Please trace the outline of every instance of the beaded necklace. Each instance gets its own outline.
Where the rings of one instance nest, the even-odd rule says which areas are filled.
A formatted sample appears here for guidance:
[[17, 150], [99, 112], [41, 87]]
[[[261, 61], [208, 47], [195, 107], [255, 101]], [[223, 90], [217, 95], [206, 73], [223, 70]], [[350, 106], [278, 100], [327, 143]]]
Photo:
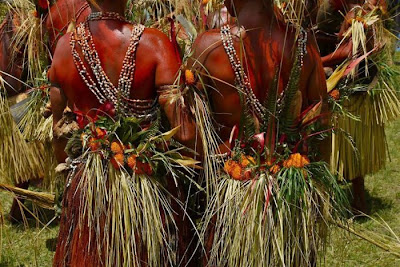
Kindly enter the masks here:
[[[139, 24], [133, 26], [130, 42], [123, 63], [118, 82], [118, 87], [114, 86], [102, 67], [93, 39], [89, 26], [89, 21], [98, 20], [117, 20], [126, 23], [128, 23], [120, 14], [110, 12], [106, 13], [97, 12], [90, 15], [87, 20], [79, 25], [76, 30], [71, 36], [70, 43], [74, 62], [80, 76], [89, 89], [96, 97], [99, 102], [103, 104], [107, 101], [111, 101], [114, 105], [118, 113], [128, 116], [130, 115], [147, 120], [151, 120], [156, 116], [158, 108], [157, 103], [157, 99], [151, 100], [129, 99], [135, 71], [136, 63], [135, 57], [140, 38], [144, 30], [144, 26]], [[85, 60], [89, 66], [94, 77], [89, 74], [84, 62]], [[84, 61], [81, 57], [77, 50], [77, 45], [80, 46]]]
[[[252, 109], [254, 114], [259, 118], [263, 118], [268, 111], [260, 102], [254, 93], [249, 79], [242, 65], [239, 57], [235, 49], [230, 26], [226, 25], [221, 28], [221, 37], [224, 48], [227, 54], [233, 70], [235, 75], [235, 82], [236, 86], [239, 90], [245, 94], [246, 100], [250, 105]], [[299, 58], [300, 68], [302, 67], [304, 62], [303, 60], [304, 56], [307, 52], [307, 32], [301, 27], [300, 30], [297, 42], [298, 42], [298, 52]], [[280, 97], [282, 100], [283, 96], [284, 91]]]

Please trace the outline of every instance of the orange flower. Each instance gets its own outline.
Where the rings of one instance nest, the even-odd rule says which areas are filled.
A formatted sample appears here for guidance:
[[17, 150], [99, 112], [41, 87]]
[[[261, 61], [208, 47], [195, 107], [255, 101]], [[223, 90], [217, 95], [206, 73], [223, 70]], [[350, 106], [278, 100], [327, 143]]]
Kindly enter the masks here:
[[231, 160], [229, 160], [225, 162], [224, 167], [225, 172], [230, 175], [233, 169], [233, 163], [235, 163]]
[[278, 165], [274, 165], [270, 168], [269, 172], [270, 170], [270, 173], [275, 174], [279, 172], [280, 170], [280, 166]]
[[88, 146], [91, 150], [92, 151], [96, 151], [100, 149], [101, 145], [99, 141], [97, 141], [99, 140], [93, 137], [92, 136], [89, 140], [89, 142]]
[[107, 133], [105, 129], [102, 129], [98, 127], [96, 129], [96, 136], [101, 139], [105, 137]]
[[207, 5], [209, 1], [210, 0], [202, 0], [202, 4], [205, 5]]
[[120, 169], [121, 165], [122, 167], [124, 163], [124, 155], [122, 154], [118, 154], [114, 155], [111, 159], [111, 163], [115, 169]]
[[255, 164], [255, 160], [254, 158], [250, 156], [246, 156], [242, 155], [241, 160], [241, 167], [245, 168], [249, 166], [251, 164], [255, 165], [253, 164]]
[[187, 85], [194, 85], [195, 83], [195, 79], [194, 75], [192, 71], [188, 69], [186, 69], [185, 72], [185, 81]]
[[123, 154], [124, 150], [124, 146], [119, 142], [114, 141], [114, 142], [111, 143], [111, 151], [115, 154]]
[[291, 154], [288, 160], [284, 161], [283, 166], [287, 168], [295, 167], [296, 168], [302, 168], [306, 166], [311, 163], [310, 162], [309, 159], [305, 156], [298, 153], [294, 153], [296, 154]]
[[286, 168], [290, 168], [294, 166], [294, 164], [292, 160], [288, 159], [289, 160], [286, 160], [283, 162], [283, 166]]
[[328, 94], [335, 100], [339, 100], [340, 96], [340, 91], [337, 89], [335, 89], [333, 90]]
[[135, 170], [136, 166], [136, 160], [137, 156], [133, 154], [129, 156], [127, 160], [127, 163], [129, 167], [133, 170]]
[[230, 174], [233, 179], [236, 180], [241, 180], [243, 179], [242, 172], [242, 167], [236, 162], [234, 162], [233, 165], [232, 170]]

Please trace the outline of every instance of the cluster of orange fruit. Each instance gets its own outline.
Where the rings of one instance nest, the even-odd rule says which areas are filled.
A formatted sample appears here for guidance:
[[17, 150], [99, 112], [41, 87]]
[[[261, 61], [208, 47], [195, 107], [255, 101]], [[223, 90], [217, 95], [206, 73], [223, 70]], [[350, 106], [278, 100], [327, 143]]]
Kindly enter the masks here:
[[[143, 174], [152, 175], [153, 171], [149, 163], [145, 163], [138, 159], [138, 156], [134, 154], [126, 155], [124, 154], [125, 150], [132, 148], [128, 145], [125, 145], [118, 141], [112, 141], [110, 147], [112, 154], [112, 156], [110, 161], [115, 169], [119, 169], [125, 165], [125, 164], [137, 174], [139, 175]], [[102, 143], [108, 146], [110, 141], [106, 140], [107, 135], [107, 131], [100, 128], [96, 128], [95, 134], [89, 138], [88, 146], [93, 152], [97, 151], [101, 149]], [[81, 139], [84, 140], [84, 134], [82, 134]], [[101, 142], [102, 139], [105, 142]]]
[[303, 168], [309, 164], [310, 164], [310, 162], [306, 155], [302, 155], [299, 153], [293, 153], [295, 154], [291, 154], [288, 159], [283, 162], [283, 166], [286, 168], [292, 168], [290, 167], [299, 168]]
[[[91, 150], [92, 151], [97, 151], [102, 148], [101, 147], [102, 142], [99, 141], [105, 139], [107, 135], [107, 131], [98, 127], [97, 127], [95, 131], [95, 134], [89, 138], [88, 146]], [[81, 137], [82, 144], [84, 144], [84, 141], [86, 134], [82, 132]], [[108, 144], [108, 140], [105, 140], [105, 143]]]
[[124, 153], [125, 149], [129, 149], [131, 147], [127, 146], [126, 146], [119, 142], [116, 141], [112, 142], [110, 147], [113, 154], [111, 158], [111, 163], [115, 169], [119, 169], [125, 165], [125, 162], [129, 168], [132, 169], [135, 174], [141, 175], [145, 174], [148, 175], [152, 175], [153, 171], [150, 164], [149, 163], [145, 163], [138, 159], [138, 156], [135, 154], [125, 155]]
[[253, 157], [249, 156], [242, 155], [239, 161], [236, 161], [231, 159], [225, 162], [224, 169], [226, 173], [230, 175], [232, 179], [242, 181], [251, 179], [252, 173], [251, 169], [248, 168], [252, 166], [250, 165], [255, 165], [255, 160]]
[[335, 89], [329, 92], [329, 96], [333, 98], [333, 99], [337, 101], [338, 99], [339, 101], [340, 95], [340, 91], [337, 89]]
[[[224, 166], [224, 170], [231, 178], [235, 180], [244, 181], [249, 180], [253, 178], [252, 170], [248, 167], [253, 167], [256, 163], [254, 157], [242, 155], [239, 161], [230, 159], [226, 161]], [[288, 168], [294, 167], [295, 168], [303, 168], [310, 163], [309, 159], [305, 156], [299, 153], [295, 153], [290, 155], [288, 159], [283, 162], [283, 167]], [[270, 161], [266, 161], [264, 165], [271, 166], [268, 171], [272, 174], [276, 174], [282, 169], [276, 162], [275, 164]], [[261, 167], [260, 170], [265, 171], [265, 167]]]

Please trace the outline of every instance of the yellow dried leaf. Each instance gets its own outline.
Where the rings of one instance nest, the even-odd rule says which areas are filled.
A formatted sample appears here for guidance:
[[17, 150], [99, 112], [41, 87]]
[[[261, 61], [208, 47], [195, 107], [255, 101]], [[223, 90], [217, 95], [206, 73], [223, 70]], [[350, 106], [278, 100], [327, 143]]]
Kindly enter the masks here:
[[337, 85], [342, 78], [350, 62], [347, 62], [339, 66], [327, 80], [327, 92], [330, 93]]

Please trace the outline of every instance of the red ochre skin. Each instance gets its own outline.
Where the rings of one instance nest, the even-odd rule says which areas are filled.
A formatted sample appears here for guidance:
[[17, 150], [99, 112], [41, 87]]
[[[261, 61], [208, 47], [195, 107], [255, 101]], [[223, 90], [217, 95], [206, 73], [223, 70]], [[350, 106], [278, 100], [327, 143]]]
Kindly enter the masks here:
[[[23, 83], [26, 78], [24, 74], [27, 71], [22, 67], [24, 59], [23, 51], [17, 52], [12, 50], [11, 42], [13, 35], [16, 31], [16, 27], [20, 22], [17, 15], [13, 15], [12, 13], [8, 13], [1, 24], [0, 39], [0, 70], [5, 73], [0, 74], [5, 81], [5, 87], [7, 92], [7, 96], [11, 97], [23, 92], [26, 88]], [[71, 21], [73, 20], [79, 22], [83, 21], [87, 17], [90, 12], [90, 8], [86, 4], [88, 3], [84, 0], [59, 0], [51, 6], [47, 14], [42, 14], [42, 18], [45, 22], [44, 33], [47, 32], [49, 37], [49, 45], [51, 54], [53, 54], [58, 40], [61, 36], [65, 34]], [[16, 59], [12, 58], [13, 53], [15, 53]], [[86, 8], [81, 8], [85, 6], [86, 5]]]
[[[272, 2], [255, 1], [224, 1], [231, 15], [237, 14], [238, 22], [248, 31], [241, 36], [247, 61], [243, 62], [244, 68], [247, 72], [254, 92], [262, 104], [272, 85], [276, 71], [279, 70], [279, 91], [282, 92], [286, 86], [294, 60], [296, 46], [295, 39], [295, 30], [278, 21], [273, 13]], [[212, 30], [200, 35], [194, 44], [193, 51], [192, 67], [204, 74], [202, 78], [206, 85], [207, 92], [210, 97], [211, 107], [216, 123], [221, 127], [217, 128], [217, 132], [224, 143], [219, 146], [222, 153], [229, 151], [228, 141], [233, 127], [240, 124], [240, 117], [242, 113], [241, 105], [237, 89], [233, 86], [235, 82], [235, 77], [228, 57], [223, 46], [219, 30]], [[304, 57], [304, 65], [300, 79], [300, 90], [302, 94], [302, 110], [312, 104], [324, 100], [324, 108], [323, 112], [327, 112], [327, 93], [325, 77], [317, 46], [312, 34], [308, 34], [307, 53]], [[206, 255], [203, 259], [203, 264], [207, 264], [206, 257], [212, 247], [214, 230], [211, 224], [205, 242]], [[240, 51], [240, 37], [234, 37], [234, 44], [236, 51]], [[329, 158], [330, 151], [321, 151], [325, 158]], [[237, 27], [232, 28], [233, 35], [239, 35]], [[207, 71], [202, 70], [201, 64]], [[326, 125], [330, 121], [327, 117]], [[329, 144], [324, 147], [329, 148]]]
[[[169, 85], [174, 83], [179, 66], [172, 44], [166, 35], [155, 29], [145, 29], [138, 46], [136, 57], [136, 69], [131, 94], [131, 98], [138, 99], [154, 99], [157, 95], [157, 89], [164, 85]], [[52, 89], [51, 98], [55, 125], [62, 118], [62, 113], [67, 104], [71, 107], [86, 113], [100, 105], [97, 99], [82, 80], [76, 68], [71, 54], [70, 39], [70, 34], [66, 34], [58, 42], [49, 76], [51, 83], [57, 87]], [[93, 36], [95, 45], [104, 69], [114, 86], [118, 83], [119, 75], [122, 68], [122, 62], [129, 44], [132, 26], [118, 21], [105, 20], [103, 21], [92, 21], [88, 23]], [[65, 158], [62, 146], [57, 150], [58, 158], [62, 162]], [[90, 66], [86, 66], [88, 70]]]
[[87, 0], [59, 0], [50, 6], [48, 14], [45, 17], [44, 25], [47, 33], [49, 37], [49, 46], [51, 54], [54, 54], [56, 48], [57, 42], [67, 31], [71, 21], [77, 23], [84, 21], [91, 12], [90, 8], [87, 4]]
[[[130, 96], [136, 99], [154, 99], [158, 93], [158, 89], [164, 85], [174, 84], [179, 66], [178, 57], [175, 53], [174, 47], [166, 35], [155, 29], [145, 29], [138, 46], [136, 56], [136, 70]], [[61, 217], [60, 230], [57, 248], [53, 264], [55, 266], [101, 266], [104, 259], [105, 251], [98, 251], [94, 248], [98, 245], [91, 240], [91, 247], [87, 247], [90, 238], [94, 238], [93, 229], [88, 229], [85, 224], [78, 228], [77, 214], [80, 203], [78, 179], [73, 179], [71, 186], [66, 190], [63, 201], [63, 212]], [[64, 110], [67, 105], [72, 109], [76, 108], [85, 113], [101, 105], [82, 80], [76, 69], [71, 53], [70, 40], [70, 34], [66, 34], [58, 41], [49, 75], [50, 80], [54, 86], [51, 90], [51, 100], [55, 125], [61, 118]], [[90, 21], [89, 25], [102, 66], [112, 83], [117, 84], [123, 61], [130, 40], [132, 25], [117, 21], [106, 20], [102, 21]], [[176, 212], [175, 219], [180, 233], [177, 256], [180, 261], [191, 241], [189, 220], [182, 221], [184, 214], [176, 203], [172, 202], [171, 204]], [[175, 104], [167, 105], [165, 101], [160, 101], [160, 105], [164, 110], [173, 128], [181, 123], [178, 119], [181, 111], [177, 109]], [[101, 4], [102, 11], [124, 13], [125, 1], [106, 0]], [[66, 156], [64, 152], [66, 139], [55, 139], [54, 144], [57, 158], [60, 162], [64, 161]], [[177, 198], [183, 201], [186, 199], [184, 192], [168, 181], [174, 181], [167, 178], [167, 187], [169, 192]], [[143, 247], [139, 247], [138, 252], [145, 267], [147, 261], [146, 257], [147, 253]], [[186, 262], [191, 255], [188, 253], [182, 262]], [[179, 141], [183, 135], [179, 132], [176, 137]], [[141, 237], [138, 232], [138, 244]]]
[[[248, 1], [241, 5], [235, 4], [238, 14], [238, 20], [248, 31], [242, 35], [247, 62], [243, 62], [249, 76], [253, 90], [258, 99], [263, 103], [272, 84], [276, 70], [280, 69], [279, 80], [279, 91], [282, 92], [287, 84], [294, 59], [294, 50], [298, 46], [294, 43], [295, 37], [295, 30], [276, 20], [272, 8], [268, 8], [260, 1]], [[239, 96], [235, 87], [234, 89], [235, 80], [234, 73], [222, 43], [219, 30], [211, 30], [200, 35], [193, 46], [194, 53], [192, 63], [194, 67], [204, 73], [199, 66], [203, 65], [207, 70], [212, 78], [205, 75], [203, 78], [208, 87], [208, 93], [211, 97], [211, 106], [216, 122], [222, 127], [216, 130], [223, 141], [227, 141], [234, 126], [239, 124], [242, 111]], [[302, 105], [303, 109], [316, 102], [327, 99], [326, 82], [317, 46], [312, 34], [308, 34], [307, 53], [304, 57], [304, 65], [300, 79], [300, 88], [303, 100]], [[233, 26], [234, 44], [236, 51], [240, 51], [240, 39], [237, 35], [238, 28]], [[235, 14], [231, 5], [230, 1], [226, 1], [226, 5], [231, 14]], [[216, 87], [216, 90], [209, 87]]]

